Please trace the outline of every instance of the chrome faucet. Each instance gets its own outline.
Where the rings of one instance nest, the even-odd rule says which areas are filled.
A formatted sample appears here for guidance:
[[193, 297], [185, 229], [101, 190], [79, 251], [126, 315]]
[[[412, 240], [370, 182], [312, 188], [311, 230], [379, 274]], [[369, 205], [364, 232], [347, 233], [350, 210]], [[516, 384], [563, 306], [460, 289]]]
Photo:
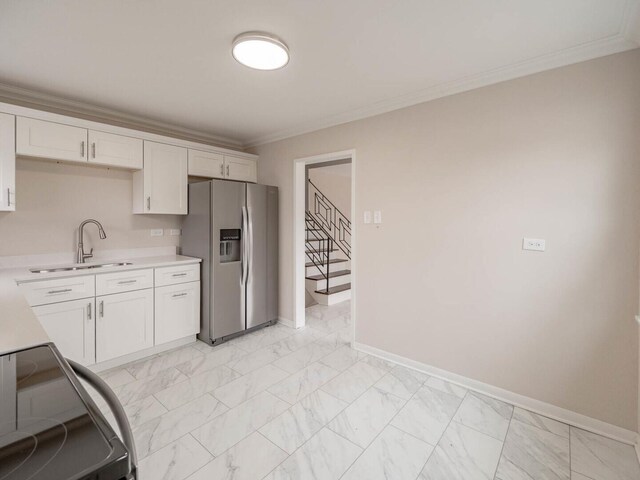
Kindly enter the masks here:
[[80, 224], [78, 231], [78, 236], [79, 238], [77, 252], [77, 263], [85, 263], [85, 259], [93, 257], [93, 247], [88, 254], [84, 252], [83, 239], [83, 234], [84, 226], [89, 223], [94, 223], [98, 228], [100, 239], [106, 239], [106, 234], [101, 224], [97, 221], [93, 219], [87, 219]]

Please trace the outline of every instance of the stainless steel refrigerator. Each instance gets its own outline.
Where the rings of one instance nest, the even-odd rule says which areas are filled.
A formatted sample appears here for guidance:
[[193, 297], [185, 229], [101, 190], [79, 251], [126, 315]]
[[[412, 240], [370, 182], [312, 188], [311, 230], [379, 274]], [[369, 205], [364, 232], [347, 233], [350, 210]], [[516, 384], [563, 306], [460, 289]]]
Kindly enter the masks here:
[[278, 187], [219, 180], [189, 184], [189, 212], [184, 221], [182, 231], [182, 254], [202, 258], [201, 287], [201, 330], [198, 338], [211, 344], [216, 344], [246, 331], [277, 322], [278, 308]]

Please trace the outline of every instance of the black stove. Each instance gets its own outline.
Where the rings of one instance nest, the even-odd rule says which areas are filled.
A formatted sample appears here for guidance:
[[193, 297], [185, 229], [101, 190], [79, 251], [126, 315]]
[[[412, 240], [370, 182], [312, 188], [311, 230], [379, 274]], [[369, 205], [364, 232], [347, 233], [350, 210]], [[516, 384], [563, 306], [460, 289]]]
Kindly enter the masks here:
[[78, 480], [82, 479], [117, 480], [129, 478], [130, 464], [129, 452], [100, 412], [67, 363], [52, 343], [7, 354], [0, 356], [0, 480]]

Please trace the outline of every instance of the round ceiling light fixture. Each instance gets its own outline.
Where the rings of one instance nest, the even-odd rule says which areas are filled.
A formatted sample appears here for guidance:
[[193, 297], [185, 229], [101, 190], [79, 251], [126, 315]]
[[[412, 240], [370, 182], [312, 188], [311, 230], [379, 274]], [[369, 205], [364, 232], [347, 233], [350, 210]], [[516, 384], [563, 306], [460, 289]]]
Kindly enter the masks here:
[[232, 46], [232, 56], [240, 63], [251, 68], [261, 70], [275, 70], [284, 67], [289, 61], [289, 51], [287, 45], [282, 41], [276, 37], [270, 34], [262, 32], [246, 32], [237, 36], [234, 40]]

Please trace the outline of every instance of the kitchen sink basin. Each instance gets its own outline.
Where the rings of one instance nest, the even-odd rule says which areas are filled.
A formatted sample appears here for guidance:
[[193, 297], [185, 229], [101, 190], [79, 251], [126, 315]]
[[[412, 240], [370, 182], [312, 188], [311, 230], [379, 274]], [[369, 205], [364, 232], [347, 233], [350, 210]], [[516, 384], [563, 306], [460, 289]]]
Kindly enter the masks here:
[[116, 263], [106, 263], [102, 264], [82, 265], [78, 265], [66, 267], [59, 267], [41, 268], [31, 269], [30, 271], [33, 273], [46, 273], [68, 271], [73, 271], [91, 269], [107, 267], [123, 266], [132, 265], [132, 263], [128, 262], [120, 262]]

